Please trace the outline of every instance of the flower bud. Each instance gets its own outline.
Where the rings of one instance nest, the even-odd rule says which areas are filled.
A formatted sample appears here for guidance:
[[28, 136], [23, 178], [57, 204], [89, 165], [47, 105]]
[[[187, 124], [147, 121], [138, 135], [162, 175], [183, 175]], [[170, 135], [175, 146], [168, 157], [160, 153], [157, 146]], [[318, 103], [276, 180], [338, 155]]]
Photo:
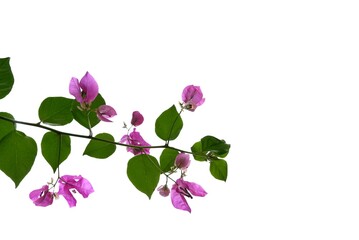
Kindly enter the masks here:
[[205, 99], [204, 97], [203, 99], [203, 94], [201, 90], [200, 86], [188, 85], [190, 86], [185, 87], [185, 88], [182, 93], [183, 107], [185, 109], [194, 112], [198, 106], [200, 106], [204, 103]]
[[184, 153], [180, 153], [176, 156], [175, 161], [175, 166], [182, 170], [186, 170], [189, 167], [190, 163], [190, 158], [189, 154]]
[[142, 124], [144, 120], [144, 118], [142, 114], [138, 111], [134, 111], [132, 115], [131, 124], [134, 126], [138, 126]]
[[170, 190], [167, 185], [166, 183], [166, 185], [162, 185], [156, 189], [158, 190], [160, 195], [164, 197], [166, 197], [170, 194]]

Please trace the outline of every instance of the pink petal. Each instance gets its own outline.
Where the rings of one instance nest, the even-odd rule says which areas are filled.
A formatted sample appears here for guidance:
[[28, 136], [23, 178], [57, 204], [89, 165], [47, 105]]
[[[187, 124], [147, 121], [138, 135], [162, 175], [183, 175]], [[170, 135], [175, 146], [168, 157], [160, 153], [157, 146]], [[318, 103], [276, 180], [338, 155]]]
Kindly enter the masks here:
[[36, 206], [40, 206], [45, 207], [51, 205], [53, 202], [53, 195], [52, 193], [48, 191], [48, 186], [46, 185], [45, 184], [42, 188], [34, 190], [29, 194], [30, 199], [31, 199]]
[[88, 180], [84, 178], [80, 175], [80, 179], [76, 184], [76, 190], [85, 198], [87, 198], [90, 194], [94, 192], [94, 190], [91, 184]]
[[44, 185], [41, 189], [37, 189], [32, 191], [31, 193], [30, 191], [29, 198], [33, 201], [34, 201], [38, 199], [41, 194], [45, 189], [44, 187], [47, 187], [48, 189], [47, 185]]
[[61, 188], [60, 186], [58, 194], [63, 196], [68, 203], [69, 206], [71, 207], [75, 207], [77, 202], [73, 195], [72, 194], [69, 190], [70, 189], [65, 188]]
[[186, 200], [184, 196], [177, 191], [177, 186], [178, 185], [174, 184], [171, 191], [171, 201], [173, 205], [176, 209], [184, 210], [187, 211], [191, 213], [191, 209]]
[[99, 88], [97, 83], [90, 73], [86, 72], [86, 73], [83, 77], [80, 82], [80, 87], [82, 88], [86, 95], [84, 98], [84, 101], [88, 103], [90, 103], [93, 101], [94, 101], [98, 94], [99, 90]]
[[192, 194], [195, 196], [203, 197], [208, 193], [198, 184], [193, 182], [183, 181], [184, 182], [186, 187], [190, 192]]
[[34, 204], [37, 206], [40, 206], [45, 207], [51, 205], [53, 202], [53, 195], [52, 193], [47, 191], [47, 192], [44, 193], [44, 195], [35, 201], [34, 200]]
[[115, 109], [108, 105], [101, 105], [97, 110], [97, 117], [101, 120], [107, 122], [113, 122], [108, 118], [110, 118], [117, 115]]
[[69, 91], [71, 95], [73, 95], [78, 102], [81, 103], [83, 102], [83, 97], [82, 99], [81, 91], [79, 83], [79, 81], [78, 79], [73, 77], [70, 81], [69, 87]]
[[121, 140], [120, 138], [120, 143], [123, 143], [128, 144], [129, 142], [129, 135], [125, 134], [127, 135], [122, 136]]
[[201, 105], [205, 102], [205, 98], [203, 98], [195, 105], [199, 106]]

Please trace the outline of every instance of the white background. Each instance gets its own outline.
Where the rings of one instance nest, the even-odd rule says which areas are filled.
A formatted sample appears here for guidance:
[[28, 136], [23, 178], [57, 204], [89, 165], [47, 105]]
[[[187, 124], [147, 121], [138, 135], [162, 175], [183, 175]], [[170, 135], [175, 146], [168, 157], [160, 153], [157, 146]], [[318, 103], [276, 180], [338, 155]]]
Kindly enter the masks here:
[[[67, 91], [71, 77], [81, 78], [87, 70], [94, 76], [107, 103], [115, 107], [118, 113], [113, 123], [99, 123], [93, 133], [110, 132], [118, 141], [125, 132], [121, 123], [130, 121], [132, 111], [137, 110], [143, 113], [146, 121], [137, 129], [151, 145], [162, 144], [154, 132], [154, 122], [161, 112], [180, 101], [183, 88], [189, 84], [200, 85], [207, 101], [193, 113], [185, 112], [183, 116], [184, 128], [172, 145], [189, 151], [191, 145], [205, 135], [212, 135], [231, 143], [231, 150], [227, 158], [229, 169], [228, 182], [221, 182], [210, 176], [207, 163], [193, 161], [186, 179], [201, 184], [209, 194], [203, 198], [195, 198], [189, 201], [193, 210], [191, 214], [173, 208], [169, 198], [162, 198], [155, 192], [150, 200], [132, 186], [126, 175], [127, 160], [132, 156], [121, 147], [108, 159], [95, 159], [82, 155], [87, 141], [73, 138], [71, 155], [61, 166], [61, 174], [81, 174], [93, 183], [95, 192], [86, 199], [77, 194], [78, 206], [70, 209], [63, 197], [47, 208], [35, 207], [28, 197], [30, 191], [40, 187], [55, 176], [39, 152], [33, 168], [17, 189], [5, 174], [0, 173], [0, 239], [44, 238], [57, 239], [209, 239], [359, 239], [359, 93], [359, 8], [356, 1], [163, 1], [8, 1], [0, 0], [0, 57], [11, 57], [10, 63], [15, 77], [15, 84], [10, 95], [0, 101], [0, 111], [10, 112], [17, 120], [38, 122], [37, 110], [42, 100], [49, 96], [73, 97]], [[18, 125], [18, 129], [40, 142], [45, 131]], [[83, 128], [74, 123], [60, 129], [86, 135]], [[160, 150], [150, 152], [157, 158]]]

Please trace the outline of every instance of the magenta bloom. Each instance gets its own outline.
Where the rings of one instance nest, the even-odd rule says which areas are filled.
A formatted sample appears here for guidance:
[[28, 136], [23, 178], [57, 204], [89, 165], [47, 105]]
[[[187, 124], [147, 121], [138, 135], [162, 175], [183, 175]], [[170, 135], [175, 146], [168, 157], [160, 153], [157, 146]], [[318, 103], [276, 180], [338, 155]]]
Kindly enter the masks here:
[[53, 197], [54, 199], [53, 193], [49, 191], [48, 185], [43, 185], [42, 188], [34, 190], [29, 194], [30, 199], [31, 199], [36, 206], [40, 206], [45, 207], [51, 205], [53, 202]]
[[80, 82], [77, 78], [73, 77], [72, 78], [70, 82], [69, 89], [70, 94], [74, 96], [79, 103], [83, 104], [83, 103], [88, 105], [92, 103], [97, 96], [99, 91], [98, 85], [94, 78], [87, 72], [86, 73], [83, 77]]
[[142, 124], [144, 120], [144, 118], [140, 112], [136, 111], [134, 111], [132, 115], [131, 124], [134, 126], [138, 126]]
[[[120, 143], [124, 143], [130, 145], [143, 147], [146, 146], [152, 146], [146, 142], [142, 137], [139, 132], [136, 132], [136, 128], [134, 128], [132, 133], [128, 134], [130, 135], [125, 135], [121, 138]], [[127, 152], [131, 152], [135, 155], [141, 154], [145, 153], [148, 154], [150, 153], [150, 149], [148, 148], [143, 148], [127, 147]]]
[[175, 164], [176, 166], [177, 167], [182, 170], [184, 171], [189, 167], [190, 163], [190, 155], [185, 153], [180, 153], [176, 156], [175, 160]]
[[156, 189], [158, 190], [160, 195], [164, 197], [166, 197], [170, 194], [170, 190], [167, 185], [166, 183], [166, 185], [162, 185]]
[[191, 208], [189, 206], [185, 197], [191, 198], [192, 200], [192, 195], [202, 197], [204, 197], [207, 193], [201, 186], [195, 183], [186, 181], [181, 178], [180, 177], [172, 187], [171, 194], [171, 200], [174, 207], [178, 209], [183, 210], [190, 212], [191, 212]]
[[182, 99], [184, 104], [184, 108], [188, 110], [193, 112], [196, 108], [204, 103], [205, 99], [203, 96], [200, 86], [188, 85], [190, 86], [185, 87], [182, 93]]
[[87, 198], [90, 194], [94, 192], [94, 190], [90, 182], [86, 179], [81, 176], [63, 175], [59, 180], [59, 188], [58, 195], [60, 195], [64, 196], [70, 207], [75, 207], [77, 202], [72, 193], [76, 193], [76, 191], [80, 193], [84, 198]]
[[97, 108], [96, 113], [98, 118], [102, 121], [109, 122], [113, 122], [108, 118], [110, 118], [117, 115], [117, 114], [114, 108], [108, 105], [101, 105], [101, 106]]

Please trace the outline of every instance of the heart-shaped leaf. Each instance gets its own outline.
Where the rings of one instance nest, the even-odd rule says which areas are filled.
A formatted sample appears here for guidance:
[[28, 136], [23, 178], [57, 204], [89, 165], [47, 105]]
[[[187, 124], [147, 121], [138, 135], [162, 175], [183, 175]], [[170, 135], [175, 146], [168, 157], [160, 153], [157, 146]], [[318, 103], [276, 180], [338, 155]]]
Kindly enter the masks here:
[[169, 109], [165, 110], [156, 120], [155, 125], [155, 131], [158, 137], [165, 141], [173, 140], [177, 138], [183, 126], [183, 122], [181, 117], [177, 111], [175, 105], [172, 105]]
[[150, 199], [159, 181], [161, 172], [160, 167], [156, 158], [150, 155], [145, 154], [141, 154], [133, 157], [128, 161], [127, 172], [128, 178], [137, 189], [148, 196], [149, 200]]
[[41, 144], [42, 154], [43, 156], [52, 168], [54, 173], [61, 163], [66, 160], [69, 155], [71, 151], [71, 141], [69, 136], [52, 132], [48, 132], [46, 133], [45, 133], [42, 139]]
[[0, 168], [6, 175], [12, 179], [15, 184], [16, 188], [27, 174], [28, 174], [32, 167], [36, 157], [37, 153], [37, 147], [36, 142], [32, 138], [27, 136], [23, 133], [19, 131], [13, 131], [4, 137], [0, 140]]

